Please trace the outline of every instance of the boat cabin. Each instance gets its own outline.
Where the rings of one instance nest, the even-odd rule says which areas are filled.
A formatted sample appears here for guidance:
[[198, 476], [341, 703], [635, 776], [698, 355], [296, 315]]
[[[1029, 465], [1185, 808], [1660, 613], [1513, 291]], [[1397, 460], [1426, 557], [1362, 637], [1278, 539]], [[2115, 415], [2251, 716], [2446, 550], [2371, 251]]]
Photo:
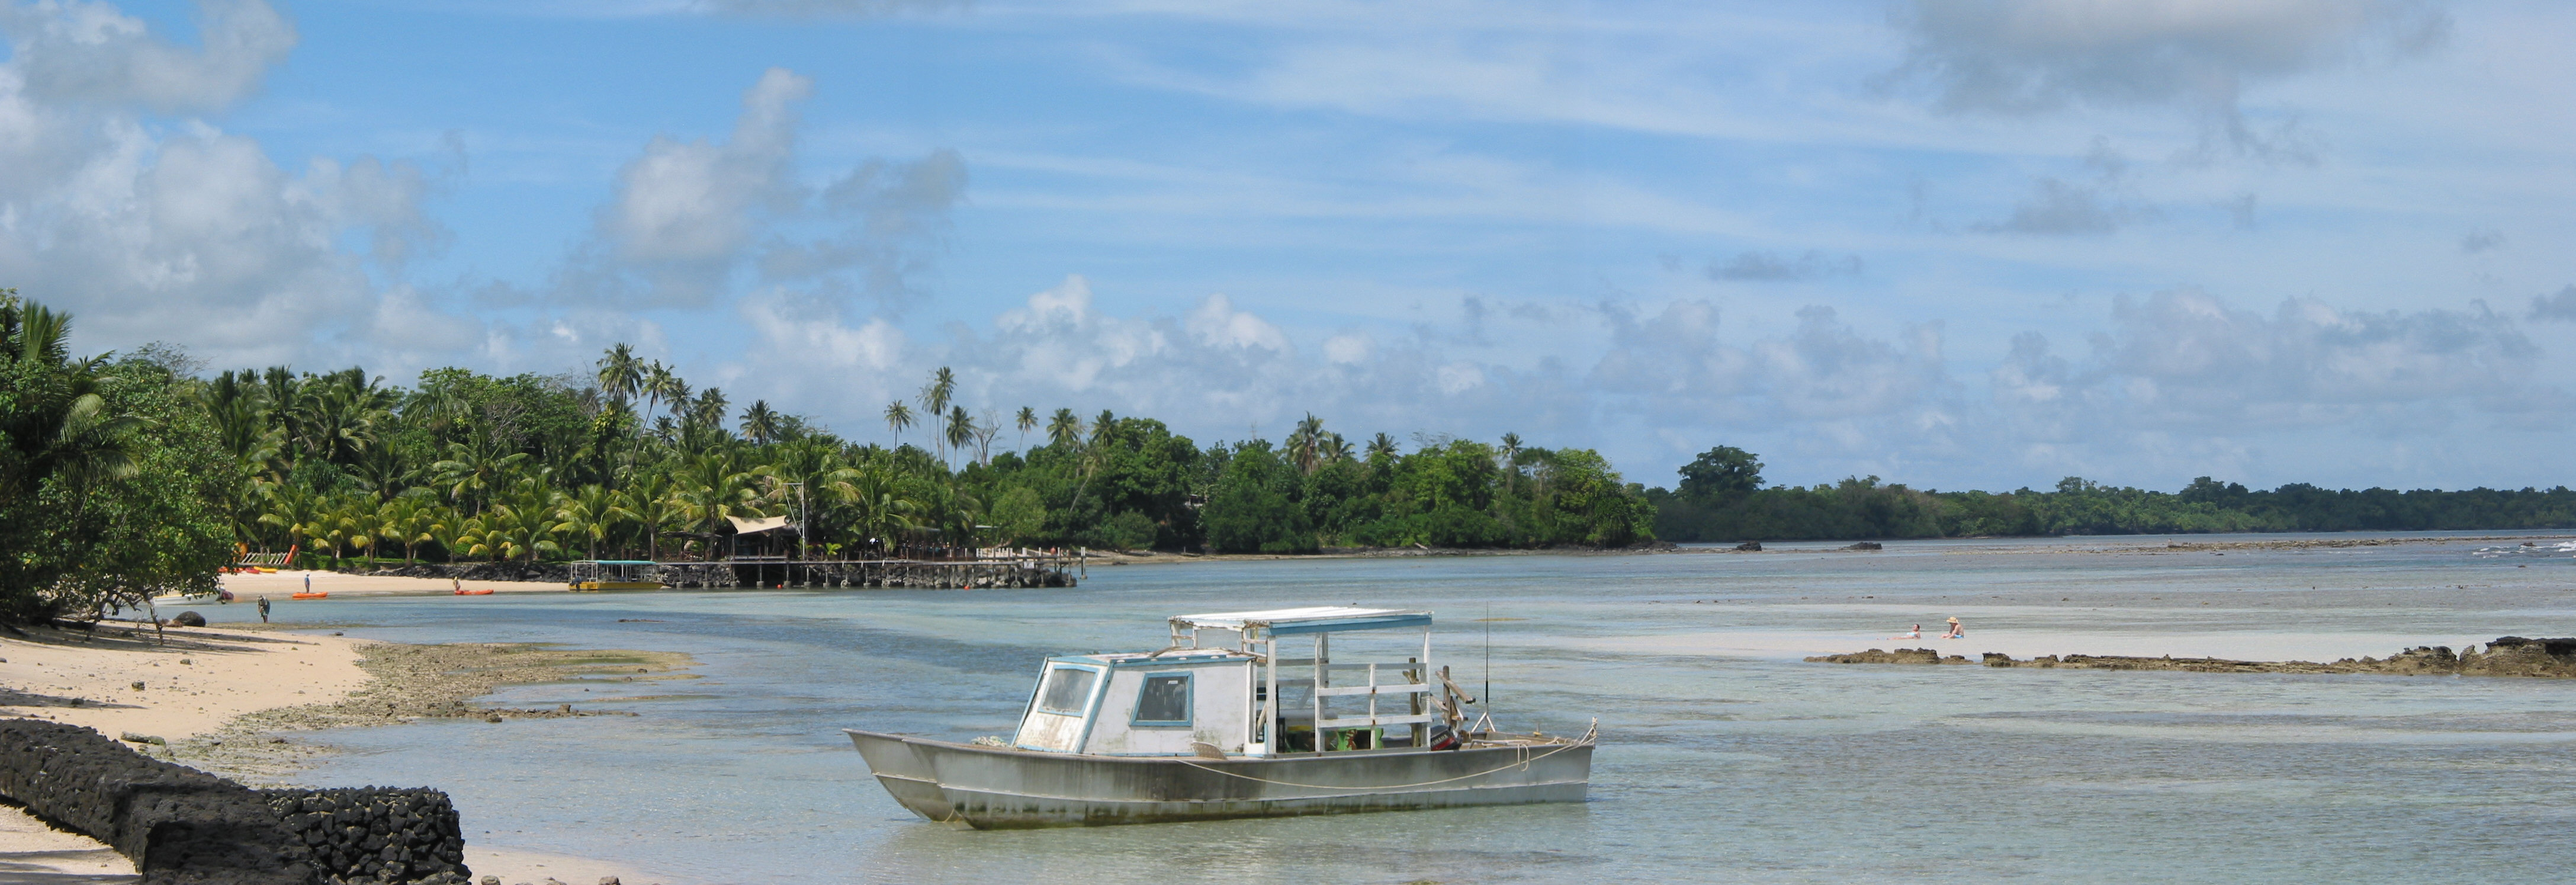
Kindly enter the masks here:
[[[1456, 704], [1439, 688], [1447, 681], [1430, 666], [1429, 612], [1347, 607], [1312, 607], [1280, 610], [1186, 615], [1170, 618], [1170, 646], [1156, 652], [1056, 656], [1046, 660], [1012, 745], [1025, 750], [1074, 754], [1134, 756], [1271, 756], [1413, 749], [1435, 746], [1456, 728]], [[1332, 649], [1337, 633], [1354, 653], [1337, 660]], [[1359, 660], [1372, 652], [1387, 660]]]
[[658, 578], [657, 564], [650, 561], [591, 560], [571, 562], [568, 567], [569, 590], [580, 591], [645, 589], [661, 589], [666, 586]]

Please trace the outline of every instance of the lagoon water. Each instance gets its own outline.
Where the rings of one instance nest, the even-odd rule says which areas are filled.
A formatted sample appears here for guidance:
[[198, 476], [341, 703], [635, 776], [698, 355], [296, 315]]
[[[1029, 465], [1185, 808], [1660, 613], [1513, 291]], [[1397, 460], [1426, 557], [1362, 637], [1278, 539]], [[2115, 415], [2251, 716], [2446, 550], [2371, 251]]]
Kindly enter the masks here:
[[[2576, 634], [2576, 544], [2470, 541], [2336, 549], [2103, 552], [2162, 538], [1896, 543], [1875, 554], [1782, 544], [1760, 555], [1532, 556], [1246, 562], [1094, 568], [1078, 589], [1015, 591], [744, 591], [389, 597], [278, 606], [281, 616], [393, 641], [535, 641], [695, 654], [694, 681], [514, 686], [490, 700], [510, 706], [573, 704], [640, 714], [555, 720], [437, 722], [324, 734], [347, 751], [307, 777], [325, 784], [437, 785], [456, 796], [472, 842], [618, 860], [670, 882], [1739, 881], [1955, 880], [2204, 881], [2556, 878], [2576, 862], [2576, 681], [2249, 675], [1808, 664], [1803, 654], [1931, 645], [1952, 653], [2165, 653], [2259, 658], [2385, 655], [2404, 646]], [[1169, 614], [1352, 602], [1433, 609], [1441, 620], [1438, 651], [1466, 685], [1478, 683], [1490, 627], [1492, 691], [1502, 726], [1577, 733], [1597, 715], [1602, 735], [1588, 804], [1018, 832], [963, 832], [917, 820], [886, 796], [837, 729], [858, 726], [961, 740], [1009, 730], [1044, 654], [1159, 648]], [[1969, 626], [1966, 640], [1886, 641], [1906, 625], [1957, 616]]]

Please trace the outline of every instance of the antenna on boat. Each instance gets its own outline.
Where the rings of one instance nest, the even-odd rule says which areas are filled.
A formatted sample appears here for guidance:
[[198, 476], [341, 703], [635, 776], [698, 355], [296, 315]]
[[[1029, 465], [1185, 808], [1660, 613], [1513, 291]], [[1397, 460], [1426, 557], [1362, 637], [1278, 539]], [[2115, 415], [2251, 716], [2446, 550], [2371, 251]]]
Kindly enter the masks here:
[[1484, 629], [1483, 693], [1482, 697], [1486, 716], [1490, 718], [1491, 706], [1491, 636], [1493, 628], [1492, 606], [1489, 600], [1487, 607], [1487, 617], [1483, 619]]

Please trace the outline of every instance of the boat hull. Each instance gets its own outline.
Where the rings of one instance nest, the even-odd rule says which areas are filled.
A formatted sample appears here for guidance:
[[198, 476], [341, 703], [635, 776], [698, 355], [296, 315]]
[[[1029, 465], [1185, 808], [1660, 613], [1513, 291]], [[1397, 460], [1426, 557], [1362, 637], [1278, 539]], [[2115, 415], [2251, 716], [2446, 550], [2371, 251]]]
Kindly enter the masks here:
[[1116, 757], [1045, 753], [845, 730], [882, 785], [903, 805], [928, 820], [979, 829], [1041, 828], [1579, 801], [1586, 799], [1592, 743], [1584, 741], [1432, 751], [1400, 751], [1259, 758]]

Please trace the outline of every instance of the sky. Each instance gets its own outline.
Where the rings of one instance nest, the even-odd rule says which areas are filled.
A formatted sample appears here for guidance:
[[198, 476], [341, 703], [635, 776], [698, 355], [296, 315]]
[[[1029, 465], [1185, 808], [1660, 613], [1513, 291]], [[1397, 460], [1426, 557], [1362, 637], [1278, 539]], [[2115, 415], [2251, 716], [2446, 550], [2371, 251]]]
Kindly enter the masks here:
[[2568, 482], [2576, 379], [2576, 7], [2563, 4], [2316, 0], [1981, 0], [1837, 3], [749, 0], [242, 0], [0, 3], [0, 286], [74, 314], [83, 353], [174, 343], [213, 370], [287, 364], [314, 372], [357, 365], [400, 385], [431, 367], [581, 375], [620, 341], [745, 405], [760, 399], [858, 440], [890, 440], [881, 412], [949, 365], [965, 406], [1005, 422], [1022, 406], [1155, 417], [1201, 442], [1282, 436], [1308, 412], [1351, 439], [1499, 439], [1601, 450], [1633, 480], [1664, 486], [1697, 451], [1728, 444], [1758, 452], [1773, 483], [1813, 484], [1862, 475], [1938, 489], [2048, 487], [2067, 475], [2170, 491], [2203, 474], [2258, 486], [2547, 487]]

